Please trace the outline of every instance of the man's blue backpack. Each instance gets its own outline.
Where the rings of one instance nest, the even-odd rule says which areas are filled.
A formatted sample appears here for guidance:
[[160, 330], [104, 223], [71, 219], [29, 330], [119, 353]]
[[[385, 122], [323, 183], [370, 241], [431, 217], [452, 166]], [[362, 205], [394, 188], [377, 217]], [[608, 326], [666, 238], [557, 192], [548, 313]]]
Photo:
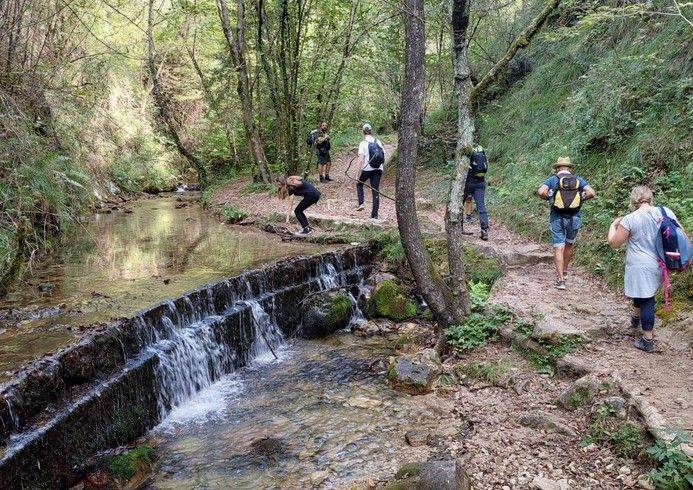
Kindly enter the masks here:
[[660, 236], [657, 242], [657, 251], [660, 259], [669, 271], [681, 271], [690, 265], [691, 253], [691, 242], [675, 219], [668, 216], [664, 208], [660, 206], [659, 209], [662, 215], [662, 220], [659, 226]]

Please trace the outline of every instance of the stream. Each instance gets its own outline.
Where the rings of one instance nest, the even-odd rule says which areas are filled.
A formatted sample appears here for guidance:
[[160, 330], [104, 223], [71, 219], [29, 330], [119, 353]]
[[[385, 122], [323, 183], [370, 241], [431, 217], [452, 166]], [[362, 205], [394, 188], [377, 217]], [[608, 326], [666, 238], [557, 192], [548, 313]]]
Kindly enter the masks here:
[[128, 315], [165, 299], [175, 297], [218, 278], [231, 276], [279, 258], [319, 252], [326, 248], [303, 243], [282, 242], [273, 236], [245, 227], [221, 225], [205, 210], [194, 195], [181, 194], [135, 202], [131, 213], [97, 214], [73, 226], [57, 252], [36, 264], [20, 283], [0, 303], [0, 383], [24, 363], [70, 344], [90, 324]]
[[449, 418], [451, 408], [444, 399], [433, 396], [413, 397], [390, 389], [386, 386], [383, 362], [391, 352], [391, 342], [379, 337], [364, 340], [345, 331], [321, 340], [292, 340], [282, 345], [277, 361], [268, 353], [261, 355], [249, 366], [222, 379], [172, 411], [164, 421], [150, 433], [159, 458], [149, 488], [166, 489], [244, 488], [306, 488], [315, 485], [327, 488], [363, 487], [365, 480], [382, 481], [389, 479], [403, 463], [425, 459], [434, 449], [427, 446], [408, 447], [403, 434], [410, 429], [426, 430], [440, 427], [441, 419]]

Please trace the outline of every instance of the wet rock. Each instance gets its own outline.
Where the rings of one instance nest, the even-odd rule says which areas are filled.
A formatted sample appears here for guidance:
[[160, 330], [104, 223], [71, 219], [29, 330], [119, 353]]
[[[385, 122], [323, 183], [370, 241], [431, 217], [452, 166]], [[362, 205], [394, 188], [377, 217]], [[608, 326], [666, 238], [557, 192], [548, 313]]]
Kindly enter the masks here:
[[525, 412], [519, 416], [518, 421], [521, 425], [532, 428], [561, 434], [569, 436], [577, 436], [574, 430], [566, 424], [557, 416], [548, 412], [537, 410], [530, 412]]
[[582, 407], [590, 403], [599, 391], [601, 387], [601, 383], [597, 376], [593, 375], [587, 375], [575, 381], [570, 385], [559, 395], [558, 402], [562, 407], [567, 409], [572, 410]]
[[355, 335], [362, 337], [370, 337], [382, 333], [378, 324], [372, 321], [368, 321], [366, 322], [360, 322], [352, 328]]
[[423, 446], [427, 444], [429, 434], [425, 431], [418, 430], [410, 430], [405, 433], [405, 439], [408, 444], [413, 447]]
[[374, 290], [369, 301], [369, 314], [374, 317], [381, 317], [390, 319], [394, 321], [399, 322], [406, 320], [416, 315], [416, 305], [407, 295], [405, 289], [392, 280], [385, 280], [378, 284]]
[[531, 488], [542, 490], [568, 490], [569, 488], [568, 481], [564, 480], [555, 481], [547, 478], [537, 476], [532, 480]]
[[316, 294], [307, 298], [304, 302], [303, 307], [305, 312], [303, 318], [301, 331], [303, 336], [307, 338], [315, 338], [333, 333], [348, 326], [356, 310], [356, 304], [352, 297], [345, 291], [335, 291]]
[[440, 360], [433, 349], [425, 349], [419, 353], [411, 355], [403, 355], [391, 358], [388, 371], [388, 379], [392, 388], [415, 395], [430, 393], [435, 380], [442, 371]]

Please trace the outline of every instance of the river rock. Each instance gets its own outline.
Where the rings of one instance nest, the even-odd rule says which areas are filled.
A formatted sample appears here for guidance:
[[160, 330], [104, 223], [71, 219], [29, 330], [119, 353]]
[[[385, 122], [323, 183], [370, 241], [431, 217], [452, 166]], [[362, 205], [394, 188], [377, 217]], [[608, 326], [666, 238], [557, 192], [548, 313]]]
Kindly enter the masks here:
[[533, 480], [531, 485], [533, 489], [544, 490], [568, 490], [569, 488], [568, 481], [564, 480], [555, 481], [547, 478], [536, 476]]
[[429, 435], [428, 432], [414, 429], [406, 432], [405, 435], [405, 439], [408, 444], [413, 447], [423, 446], [427, 444]]
[[557, 416], [548, 412], [537, 410], [536, 411], [526, 412], [520, 415], [517, 421], [522, 425], [536, 429], [545, 430], [549, 432], [554, 432], [570, 436], [575, 436], [576, 434], [574, 430], [566, 424]]
[[403, 355], [391, 358], [388, 371], [388, 379], [392, 388], [414, 395], [430, 393], [435, 380], [442, 371], [441, 363], [439, 358], [433, 349], [425, 349], [419, 353]]
[[575, 381], [570, 385], [559, 395], [558, 402], [562, 407], [571, 410], [577, 409], [591, 402], [600, 389], [601, 383], [598, 377], [594, 375], [587, 375]]
[[471, 490], [471, 482], [463, 460], [457, 460], [430, 460], [423, 463], [410, 463], [403, 466], [397, 473], [395, 477], [396, 481], [389, 484], [386, 488], [392, 490], [406, 489], [429, 490]]
[[369, 302], [368, 312], [373, 317], [381, 317], [390, 319], [396, 322], [401, 322], [415, 316], [417, 311], [416, 305], [408, 296], [404, 287], [391, 280], [384, 280], [375, 287], [371, 295]]
[[348, 326], [356, 310], [356, 304], [353, 298], [345, 291], [326, 292], [313, 295], [306, 299], [303, 304], [304, 312], [301, 331], [303, 336], [307, 338], [315, 338], [331, 334]]

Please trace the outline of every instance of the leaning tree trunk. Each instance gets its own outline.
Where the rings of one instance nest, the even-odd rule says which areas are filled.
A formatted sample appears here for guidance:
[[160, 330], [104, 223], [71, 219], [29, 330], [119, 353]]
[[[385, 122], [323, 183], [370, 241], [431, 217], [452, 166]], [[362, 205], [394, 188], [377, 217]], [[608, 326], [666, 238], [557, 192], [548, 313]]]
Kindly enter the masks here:
[[184, 156], [197, 172], [200, 183], [203, 187], [207, 182], [207, 176], [206, 169], [202, 161], [197, 157], [193, 153], [186, 145], [180, 135], [179, 130], [171, 109], [168, 97], [160, 83], [155, 62], [155, 54], [153, 36], [153, 0], [149, 0], [148, 5], [147, 44], [147, 65], [152, 84], [152, 90], [154, 102], [160, 117], [165, 125], [166, 133], [173, 141], [179, 152]]
[[247, 141], [254, 161], [260, 172], [263, 182], [271, 184], [271, 173], [267, 161], [258, 126], [255, 122], [250, 78], [245, 57], [245, 20], [243, 0], [237, 0], [237, 21], [235, 37], [232, 30], [229, 18], [228, 8], [225, 0], [217, 0], [217, 6], [222, 28], [237, 75], [237, 91], [241, 105], [241, 114]]
[[466, 34], [469, 23], [470, 0], [454, 0], [452, 16], [453, 40], [454, 87], [458, 104], [458, 130], [455, 157], [455, 173], [451, 186], [445, 221], [447, 236], [447, 247], [453, 310], [451, 314], [458, 322], [470, 313], [471, 307], [467, 286], [463, 251], [463, 193], [470, 162], [471, 149], [473, 144], [474, 122], [472, 111], [471, 93], [473, 89], [469, 64]]
[[438, 321], [438, 329], [453, 323], [446, 295], [446, 288], [440, 276], [434, 271], [430, 256], [425, 247], [416, 212], [415, 195], [416, 168], [425, 84], [424, 58], [425, 54], [425, 34], [423, 0], [404, 0], [406, 55], [404, 83], [401, 96], [401, 124], [398, 134], [398, 156], [396, 180], [396, 211], [399, 230], [406, 256], [415, 279], [425, 300]]

